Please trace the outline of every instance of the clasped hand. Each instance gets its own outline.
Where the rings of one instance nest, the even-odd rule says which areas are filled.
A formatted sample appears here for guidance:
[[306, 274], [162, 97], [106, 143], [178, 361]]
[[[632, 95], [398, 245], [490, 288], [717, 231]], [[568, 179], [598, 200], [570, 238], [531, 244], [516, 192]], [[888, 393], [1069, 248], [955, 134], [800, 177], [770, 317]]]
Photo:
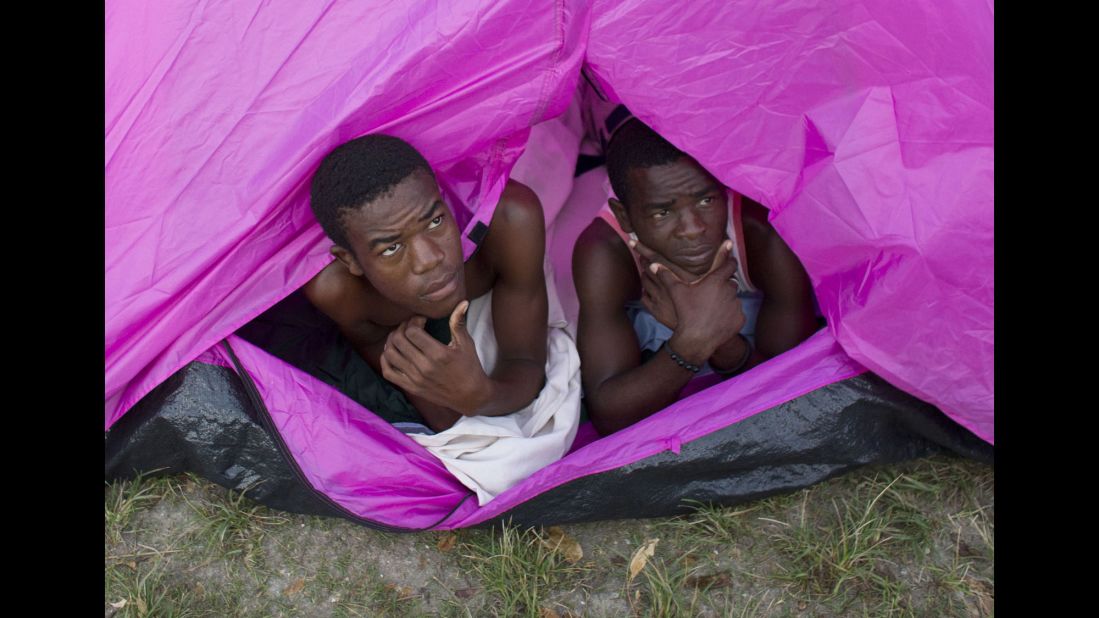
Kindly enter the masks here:
[[746, 321], [737, 293], [738, 287], [734, 277], [738, 263], [731, 257], [732, 241], [726, 240], [718, 249], [709, 270], [700, 277], [696, 277], [664, 259], [639, 241], [630, 240], [630, 246], [641, 255], [642, 266], [643, 306], [659, 321], [675, 331], [681, 345], [692, 349], [676, 350], [682, 355], [708, 358], [717, 348], [737, 335]]

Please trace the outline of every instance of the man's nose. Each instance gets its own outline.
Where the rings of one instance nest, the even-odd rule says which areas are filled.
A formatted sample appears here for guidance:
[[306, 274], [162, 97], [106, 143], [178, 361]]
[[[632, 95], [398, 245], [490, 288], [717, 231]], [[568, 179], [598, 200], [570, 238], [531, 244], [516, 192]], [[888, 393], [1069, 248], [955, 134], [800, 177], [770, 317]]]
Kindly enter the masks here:
[[413, 273], [419, 275], [429, 272], [441, 264], [445, 258], [445, 254], [437, 244], [427, 239], [420, 239], [413, 242], [413, 258], [412, 269]]
[[686, 209], [680, 217], [677, 226], [676, 233], [678, 237], [686, 239], [693, 239], [701, 236], [705, 231], [705, 225], [701, 216], [692, 209]]

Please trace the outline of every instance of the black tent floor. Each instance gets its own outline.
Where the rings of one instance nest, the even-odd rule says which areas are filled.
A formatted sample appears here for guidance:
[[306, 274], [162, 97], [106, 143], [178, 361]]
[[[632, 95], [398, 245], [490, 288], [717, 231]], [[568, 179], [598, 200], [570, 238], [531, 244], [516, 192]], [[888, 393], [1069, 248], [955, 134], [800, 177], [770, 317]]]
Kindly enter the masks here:
[[[849, 470], [872, 463], [893, 463], [946, 452], [992, 464], [994, 449], [929, 405], [902, 392], [870, 373], [824, 387], [686, 444], [679, 453], [664, 452], [620, 468], [583, 477], [533, 497], [485, 525], [505, 520], [532, 525], [660, 516], [684, 513], [692, 502], [734, 505], [804, 488]], [[239, 378], [230, 368], [192, 362], [154, 390], [114, 425], [105, 437], [105, 478], [120, 479], [155, 470], [165, 474], [193, 472], [224, 487], [245, 491], [250, 498], [272, 508], [295, 513], [329, 516], [346, 516], [301, 481], [261, 422]], [[352, 520], [370, 526], [369, 518]]]

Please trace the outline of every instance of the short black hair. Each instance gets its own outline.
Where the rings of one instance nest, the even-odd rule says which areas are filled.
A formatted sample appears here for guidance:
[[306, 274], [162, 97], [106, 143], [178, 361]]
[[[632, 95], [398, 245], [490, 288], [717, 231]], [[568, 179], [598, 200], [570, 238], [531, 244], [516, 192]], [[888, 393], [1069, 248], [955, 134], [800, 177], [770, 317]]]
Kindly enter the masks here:
[[687, 155], [637, 119], [633, 118], [621, 126], [613, 135], [607, 148], [607, 172], [613, 189], [618, 199], [624, 203], [628, 202], [628, 174], [631, 169], [652, 167], [671, 163]]
[[400, 138], [379, 134], [373, 134], [360, 137], [338, 146], [323, 159], [313, 177], [311, 185], [310, 204], [316, 218], [329, 238], [342, 247], [349, 248], [343, 217], [347, 211], [355, 211], [390, 191], [417, 170], [422, 169], [435, 177], [426, 159], [412, 146]]

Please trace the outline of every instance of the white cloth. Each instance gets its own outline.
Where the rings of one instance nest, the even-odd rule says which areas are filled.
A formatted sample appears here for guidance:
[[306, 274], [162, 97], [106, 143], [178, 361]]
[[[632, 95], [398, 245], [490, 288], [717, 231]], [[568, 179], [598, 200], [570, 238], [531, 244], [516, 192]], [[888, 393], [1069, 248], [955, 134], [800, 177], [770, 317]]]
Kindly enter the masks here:
[[[546, 278], [549, 304], [547, 338], [546, 384], [532, 403], [517, 412], [502, 416], [463, 417], [447, 430], [433, 435], [409, 434], [411, 438], [437, 456], [452, 474], [477, 494], [480, 506], [543, 467], [561, 458], [571, 446], [579, 424], [581, 389], [580, 362], [575, 342], [565, 329], [566, 323], [554, 285], [552, 273], [547, 271]], [[486, 372], [491, 374], [498, 357], [492, 317], [492, 291], [470, 302], [467, 317], [467, 329], [476, 346], [479, 359]]]

